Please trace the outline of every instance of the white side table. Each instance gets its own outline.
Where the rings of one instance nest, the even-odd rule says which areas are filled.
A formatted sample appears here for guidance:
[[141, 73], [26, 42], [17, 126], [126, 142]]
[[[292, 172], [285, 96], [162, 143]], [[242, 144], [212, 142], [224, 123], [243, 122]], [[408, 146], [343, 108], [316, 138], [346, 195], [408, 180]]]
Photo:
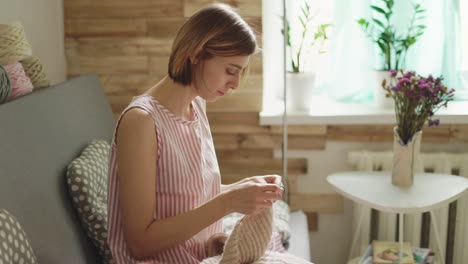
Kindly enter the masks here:
[[[400, 261], [401, 257], [403, 244], [403, 215], [421, 213], [429, 211], [433, 225], [440, 255], [444, 264], [445, 264], [440, 238], [436, 227], [435, 218], [432, 210], [452, 202], [461, 197], [464, 192], [468, 189], [468, 180], [462, 177], [444, 174], [428, 173], [420, 173], [415, 175], [414, 182], [411, 187], [400, 187], [396, 186], [391, 183], [391, 172], [372, 172], [353, 171], [349, 172], [341, 172], [327, 176], [327, 180], [335, 189], [339, 193], [355, 202], [384, 212], [397, 213], [399, 217], [399, 229]], [[353, 236], [353, 244], [350, 252], [353, 252], [357, 237], [364, 215], [360, 214], [357, 228]]]

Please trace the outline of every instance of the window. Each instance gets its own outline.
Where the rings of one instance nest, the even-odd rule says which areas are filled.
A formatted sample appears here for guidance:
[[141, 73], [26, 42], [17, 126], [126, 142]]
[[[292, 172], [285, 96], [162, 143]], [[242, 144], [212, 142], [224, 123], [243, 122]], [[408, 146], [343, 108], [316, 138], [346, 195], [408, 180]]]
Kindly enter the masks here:
[[[317, 99], [310, 103], [319, 106], [321, 111], [328, 106], [335, 108], [330, 115], [337, 115], [336, 108], [340, 108], [342, 103], [348, 104], [357, 114], [377, 110], [372, 108], [372, 99], [371, 82], [368, 77], [375, 64], [373, 54], [377, 54], [377, 49], [366, 37], [357, 22], [360, 17], [370, 18], [372, 14], [370, 7], [371, 0], [358, 0], [354, 1], [340, 0], [331, 1], [307, 0], [320, 23], [331, 22], [332, 26], [329, 34], [330, 40], [326, 47], [328, 52], [320, 56], [312, 55], [312, 64], [308, 65], [310, 70], [315, 71], [317, 75], [314, 90]], [[423, 35], [410, 50], [407, 60], [407, 69], [411, 69], [423, 74], [443, 75], [447, 82], [457, 83], [457, 87], [447, 86], [458, 89], [456, 94], [459, 100], [468, 100], [468, 10], [468, 1], [460, 1], [458, 9], [455, 5], [458, 1], [428, 1], [414, 0], [420, 3], [427, 10], [424, 22], [427, 27]], [[263, 56], [264, 70], [263, 77], [264, 88], [263, 115], [278, 115], [283, 112], [282, 100], [283, 94], [283, 71], [284, 67], [283, 56], [283, 37], [281, 33], [282, 25], [283, 0], [263, 0]], [[288, 17], [296, 18], [301, 4], [304, 0], [286, 0]], [[396, 1], [395, 7], [404, 10], [411, 10], [412, 1]], [[302, 113], [302, 115], [309, 115], [318, 113]], [[391, 115], [391, 111], [385, 111], [386, 115]], [[447, 67], [447, 57], [451, 65]], [[381, 1], [372, 0], [372, 3]], [[453, 17], [452, 21], [446, 18]], [[455, 63], [458, 57], [458, 65]]]

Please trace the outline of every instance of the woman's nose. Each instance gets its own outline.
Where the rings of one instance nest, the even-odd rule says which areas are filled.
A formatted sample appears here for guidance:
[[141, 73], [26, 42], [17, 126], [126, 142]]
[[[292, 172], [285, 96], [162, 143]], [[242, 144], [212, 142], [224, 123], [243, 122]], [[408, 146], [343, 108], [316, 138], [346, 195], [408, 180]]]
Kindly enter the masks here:
[[237, 89], [239, 87], [240, 81], [240, 77], [237, 77], [231, 81], [231, 86], [230, 84], [231, 89]]

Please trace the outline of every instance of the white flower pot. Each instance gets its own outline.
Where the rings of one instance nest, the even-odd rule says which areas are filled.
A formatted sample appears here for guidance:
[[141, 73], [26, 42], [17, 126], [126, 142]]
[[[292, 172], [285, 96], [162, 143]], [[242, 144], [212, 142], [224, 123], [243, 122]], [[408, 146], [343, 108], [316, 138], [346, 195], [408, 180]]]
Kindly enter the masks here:
[[382, 82], [385, 78], [386, 79], [388, 84], [390, 80], [390, 72], [388, 71], [373, 71], [372, 74], [374, 78], [374, 86], [373, 84], [374, 92], [374, 102], [377, 108], [384, 109], [390, 109], [394, 108], [394, 103], [393, 98], [389, 97], [386, 97], [386, 92], [382, 87]]
[[314, 73], [306, 72], [308, 73], [288, 73], [286, 77], [287, 79], [287, 108], [288, 112], [309, 112], [311, 107], [311, 102], [313, 94], [313, 90], [315, 85], [315, 81], [316, 77]]
[[422, 131], [416, 132], [406, 145], [404, 144], [400, 138], [397, 132], [397, 128], [395, 126], [394, 131], [393, 156], [392, 180], [392, 184], [399, 186], [406, 187], [413, 185], [414, 174], [419, 170], [419, 158], [421, 139], [422, 135]]

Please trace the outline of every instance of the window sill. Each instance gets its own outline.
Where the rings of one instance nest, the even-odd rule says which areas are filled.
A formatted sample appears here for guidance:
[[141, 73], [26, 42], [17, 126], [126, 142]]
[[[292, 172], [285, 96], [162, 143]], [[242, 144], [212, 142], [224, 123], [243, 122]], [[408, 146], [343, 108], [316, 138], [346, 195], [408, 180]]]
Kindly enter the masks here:
[[[371, 103], [342, 103], [323, 98], [317, 96], [311, 103], [313, 106], [309, 112], [287, 112], [287, 123], [291, 125], [388, 125], [395, 124], [396, 121], [393, 108], [380, 108]], [[440, 120], [441, 124], [468, 124], [468, 101], [453, 101], [449, 103], [447, 108], [442, 108], [436, 113], [435, 118]], [[279, 101], [269, 103], [260, 114], [260, 125], [281, 125], [283, 121], [283, 102]]]

